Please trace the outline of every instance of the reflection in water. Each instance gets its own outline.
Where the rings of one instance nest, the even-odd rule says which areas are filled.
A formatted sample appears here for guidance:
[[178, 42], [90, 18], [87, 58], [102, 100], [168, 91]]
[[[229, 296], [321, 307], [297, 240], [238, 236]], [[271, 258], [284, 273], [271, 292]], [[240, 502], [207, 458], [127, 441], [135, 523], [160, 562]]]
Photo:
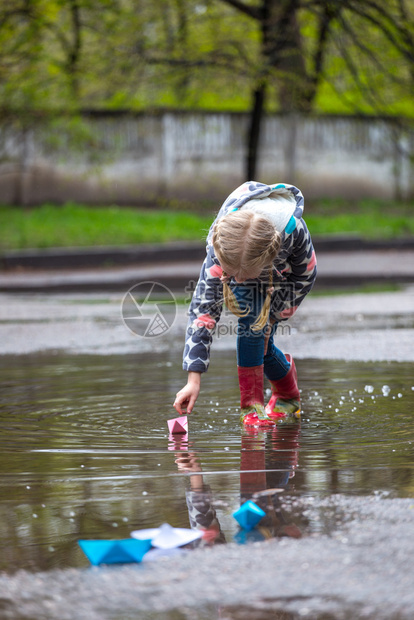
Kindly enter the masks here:
[[[89, 565], [75, 542], [81, 538], [125, 538], [133, 530], [158, 526], [165, 521], [177, 527], [189, 527], [189, 511], [212, 533], [210, 542], [206, 534], [203, 545], [235, 540], [239, 528], [231, 514], [250, 496], [267, 507], [268, 515], [254, 532], [262, 537], [319, 531], [330, 532], [324, 513], [317, 522], [312, 516], [309, 525], [295, 512], [298, 496], [328, 496], [333, 493], [357, 494], [390, 493], [400, 497], [414, 496], [413, 363], [364, 363], [299, 360], [303, 409], [301, 426], [278, 426], [275, 431], [259, 433], [241, 430], [238, 419], [239, 394], [233, 355], [220, 352], [213, 361], [215, 372], [206, 374], [196, 409], [189, 419], [189, 436], [169, 444], [166, 420], [176, 415], [171, 405], [182, 380], [181, 364], [173, 352], [161, 355], [79, 356], [64, 355], [0, 356], [0, 431], [2, 446], [0, 453], [0, 570], [12, 571], [22, 568], [33, 570]], [[282, 488], [282, 493], [270, 492]]]
[[[242, 529], [234, 537], [237, 542], [243, 544], [250, 541], [264, 540], [273, 537], [285, 536], [299, 538], [303, 535], [301, 530], [290, 515], [282, 508], [279, 495], [288, 487], [289, 479], [293, 477], [298, 463], [300, 423], [297, 419], [277, 425], [269, 431], [252, 428], [242, 428], [241, 433], [240, 488], [240, 504], [252, 499], [266, 514], [254, 530], [248, 532]], [[226, 542], [225, 536], [221, 529], [214, 506], [213, 493], [211, 487], [204, 482], [200, 455], [196, 451], [195, 443], [188, 440], [188, 435], [171, 437], [168, 450], [175, 450], [175, 460], [178, 470], [189, 474], [189, 488], [186, 492], [186, 500], [191, 528], [203, 530], [202, 545], [212, 545]], [[200, 540], [193, 544], [200, 547]]]
[[193, 547], [198, 546], [210, 546], [214, 544], [221, 544], [226, 542], [225, 536], [221, 529], [217, 514], [213, 504], [213, 494], [210, 486], [205, 484], [202, 473], [202, 468], [199, 456], [195, 450], [193, 442], [189, 443], [187, 435], [179, 437], [173, 437], [168, 450], [175, 449], [175, 462], [179, 471], [189, 473], [189, 486], [185, 493], [190, 525], [191, 529], [203, 530], [203, 535], [201, 539], [193, 543]]
[[[288, 488], [289, 480], [294, 476], [298, 461], [300, 422], [296, 420], [281, 423], [266, 433], [255, 432], [255, 429], [249, 430], [242, 435], [242, 443], [240, 485], [241, 503], [250, 499], [263, 509], [266, 515], [260, 522], [257, 528], [263, 538], [286, 536], [300, 538], [303, 534], [297, 525], [281, 506], [280, 494]], [[242, 532], [248, 541], [251, 532]]]

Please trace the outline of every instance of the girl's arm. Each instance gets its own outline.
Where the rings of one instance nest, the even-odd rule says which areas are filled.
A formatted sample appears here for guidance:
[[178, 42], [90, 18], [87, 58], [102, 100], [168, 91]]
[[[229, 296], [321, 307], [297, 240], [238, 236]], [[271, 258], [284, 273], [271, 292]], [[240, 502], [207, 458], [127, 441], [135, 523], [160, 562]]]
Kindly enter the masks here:
[[200, 272], [200, 276], [193, 295], [188, 314], [189, 315], [183, 359], [183, 368], [188, 371], [188, 377], [187, 384], [178, 392], [173, 406], [181, 416], [184, 408], [190, 414], [200, 392], [201, 374], [207, 371], [209, 365], [210, 349], [215, 326], [220, 317], [223, 304], [223, 288], [220, 278], [222, 274], [222, 269], [217, 263], [212, 247], [210, 246]]
[[211, 344], [215, 327], [221, 315], [223, 304], [223, 286], [220, 280], [222, 270], [214, 254], [213, 247], [209, 246], [206, 258], [201, 268], [199, 279], [196, 286], [188, 312], [189, 317], [188, 321], [183, 359], [183, 369], [200, 373], [207, 371], [209, 365]]

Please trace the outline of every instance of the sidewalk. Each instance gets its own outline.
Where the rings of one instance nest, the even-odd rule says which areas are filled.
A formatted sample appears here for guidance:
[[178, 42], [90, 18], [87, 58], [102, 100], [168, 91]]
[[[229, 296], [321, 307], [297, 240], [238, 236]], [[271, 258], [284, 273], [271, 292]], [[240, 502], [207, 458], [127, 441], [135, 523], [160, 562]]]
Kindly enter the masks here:
[[[156, 281], [175, 291], [182, 291], [192, 281], [197, 280], [205, 252], [205, 246], [198, 244], [169, 244], [165, 246], [143, 246], [138, 248], [63, 250], [53, 250], [10, 254], [2, 259], [3, 269], [0, 273], [0, 292], [86, 292], [99, 291], [103, 292], [126, 291], [140, 281]], [[317, 288], [330, 288], [352, 287], [368, 284], [414, 283], [414, 244], [410, 239], [405, 243], [389, 244], [380, 242], [356, 244], [339, 240], [325, 245], [316, 242], [318, 269]]]

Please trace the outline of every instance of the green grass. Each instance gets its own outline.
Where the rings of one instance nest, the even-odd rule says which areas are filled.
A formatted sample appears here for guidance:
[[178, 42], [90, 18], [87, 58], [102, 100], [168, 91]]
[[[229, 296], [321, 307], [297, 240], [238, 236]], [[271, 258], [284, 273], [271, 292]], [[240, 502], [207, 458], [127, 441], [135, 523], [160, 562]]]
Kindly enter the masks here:
[[400, 216], [387, 216], [378, 214], [375, 218], [369, 214], [363, 214], [355, 215], [345, 214], [329, 218], [313, 215], [309, 215], [305, 217], [307, 225], [313, 236], [342, 235], [355, 235], [367, 239], [388, 239], [405, 237], [414, 235], [414, 217], [408, 218]]
[[326, 297], [373, 293], [396, 292], [404, 290], [404, 285], [400, 284], [385, 283], [383, 284], [379, 283], [377, 284], [363, 284], [359, 286], [349, 287], [344, 287], [337, 289], [329, 287], [325, 289], [319, 289], [317, 288], [312, 290], [312, 297]]
[[[204, 214], [193, 212], [189, 208], [155, 209], [108, 207], [90, 207], [69, 203], [63, 206], [46, 205], [30, 208], [0, 206], [0, 251], [34, 248], [91, 246], [117, 246], [146, 243], [162, 243], [170, 241], [204, 240], [214, 215], [212, 210]], [[305, 219], [313, 236], [338, 235], [355, 235], [369, 239], [385, 239], [414, 236], [414, 202], [402, 203], [368, 200], [356, 202], [330, 199], [310, 202], [305, 209]]]
[[14, 207], [0, 206], [0, 250], [35, 248], [93, 246], [111, 246], [148, 243], [160, 243], [178, 240], [201, 240], [205, 238], [214, 216], [201, 216], [187, 212], [110, 207], [89, 207], [72, 204], [61, 206], [44, 205], [40, 207], [25, 209]]
[[366, 239], [388, 239], [414, 236], [414, 202], [396, 202], [367, 199], [359, 201], [352, 201], [341, 199], [321, 200], [309, 205], [305, 211], [305, 219], [309, 228], [314, 236], [353, 234]]

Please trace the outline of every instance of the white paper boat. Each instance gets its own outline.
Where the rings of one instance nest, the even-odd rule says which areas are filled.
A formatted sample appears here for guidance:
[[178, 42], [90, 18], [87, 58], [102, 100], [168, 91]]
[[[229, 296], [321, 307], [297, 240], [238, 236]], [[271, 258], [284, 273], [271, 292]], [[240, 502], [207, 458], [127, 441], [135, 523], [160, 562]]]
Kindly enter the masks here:
[[185, 545], [186, 545], [202, 537], [203, 532], [201, 531], [182, 528], [175, 528], [167, 524], [163, 524], [158, 528], [153, 528], [133, 531], [130, 535], [134, 538], [140, 540], [146, 540], [151, 539], [152, 546], [161, 549], [171, 549]]
[[151, 548], [145, 555], [142, 561], [147, 562], [157, 561], [168, 557], [172, 557], [181, 556], [190, 552], [185, 549], [180, 548], [164, 549], [155, 548]]

